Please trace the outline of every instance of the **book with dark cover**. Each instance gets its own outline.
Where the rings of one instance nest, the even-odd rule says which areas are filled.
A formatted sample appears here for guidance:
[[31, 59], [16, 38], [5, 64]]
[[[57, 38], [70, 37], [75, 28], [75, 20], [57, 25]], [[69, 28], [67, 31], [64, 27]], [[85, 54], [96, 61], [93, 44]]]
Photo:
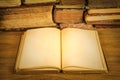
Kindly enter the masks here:
[[86, 2], [86, 0], [60, 0], [60, 4], [63, 5], [78, 5], [85, 6]]
[[89, 9], [94, 8], [119, 8], [120, 6], [120, 0], [88, 0], [88, 8], [91, 8]]

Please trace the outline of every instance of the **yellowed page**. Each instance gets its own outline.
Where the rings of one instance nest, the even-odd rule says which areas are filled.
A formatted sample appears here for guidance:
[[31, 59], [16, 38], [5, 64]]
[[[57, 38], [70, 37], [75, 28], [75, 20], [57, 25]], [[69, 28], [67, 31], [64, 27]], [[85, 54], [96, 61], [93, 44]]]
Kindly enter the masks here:
[[42, 69], [48, 68], [46, 69], [51, 68], [60, 68], [61, 66], [61, 64], [60, 59], [61, 61], [60, 54], [60, 30], [56, 28], [41, 28], [39, 29], [33, 29], [29, 30], [26, 32], [26, 36], [24, 42], [23, 48], [22, 51], [18, 51], [22, 53], [18, 53], [22, 55], [18, 57], [20, 57], [19, 59], [21, 60], [18, 60], [19, 62], [18, 68], [21, 69], [32, 69], [37, 68], [35, 69], [44, 68]]
[[104, 64], [103, 58], [103, 54], [97, 39], [98, 39], [96, 35], [97, 35], [97, 32], [92, 30], [86, 30], [71, 28], [67, 28], [62, 30], [62, 65], [64, 70], [82, 70], [80, 69], [84, 70], [87, 69], [85, 70], [90, 70], [94, 69], [97, 70], [101, 70], [105, 69]]

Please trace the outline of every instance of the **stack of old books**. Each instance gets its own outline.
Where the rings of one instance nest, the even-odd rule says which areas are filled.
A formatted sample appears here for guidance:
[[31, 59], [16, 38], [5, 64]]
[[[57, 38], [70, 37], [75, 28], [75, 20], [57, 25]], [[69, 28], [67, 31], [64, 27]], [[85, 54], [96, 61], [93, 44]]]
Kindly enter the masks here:
[[88, 10], [85, 17], [85, 20], [87, 24], [101, 25], [105, 26], [103, 25], [110, 25], [108, 26], [115, 25], [117, 26], [120, 25], [120, 1], [118, 0], [88, 0], [88, 4], [87, 8]]
[[[84, 22], [85, 3], [86, 4], [85, 0], [60, 0], [62, 1], [54, 0], [25, 0], [21, 2], [21, 0], [9, 0], [11, 1], [6, 0], [2, 0], [0, 6], [1, 7], [0, 12], [0, 29], [3, 30], [18, 30], [31, 28], [44, 27], [55, 27], [57, 23], [58, 24], [74, 25], [75, 28], [76, 27], [83, 27], [83, 23], [82, 25], [80, 24]], [[73, 26], [67, 26], [69, 27], [73, 27]], [[63, 25], [62, 28], [64, 27]], [[87, 29], [87, 26], [86, 27]]]

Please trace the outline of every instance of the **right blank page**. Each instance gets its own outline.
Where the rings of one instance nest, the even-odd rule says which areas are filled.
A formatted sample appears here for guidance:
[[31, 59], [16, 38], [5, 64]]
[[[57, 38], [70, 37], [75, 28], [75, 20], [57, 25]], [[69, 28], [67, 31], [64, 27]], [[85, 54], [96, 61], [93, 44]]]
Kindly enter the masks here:
[[87, 30], [79, 29], [71, 28], [67, 28], [62, 30], [62, 66], [64, 70], [79, 70], [83, 69], [87, 70], [91, 69], [89, 70], [106, 70], [105, 60], [104, 59], [102, 51], [100, 45], [97, 31], [93, 30]]

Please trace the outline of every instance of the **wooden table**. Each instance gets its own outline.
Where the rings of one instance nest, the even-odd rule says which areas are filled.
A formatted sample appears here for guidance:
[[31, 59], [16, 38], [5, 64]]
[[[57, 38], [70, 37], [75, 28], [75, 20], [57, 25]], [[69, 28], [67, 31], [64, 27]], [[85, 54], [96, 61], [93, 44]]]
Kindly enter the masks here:
[[33, 73], [29, 74], [18, 74], [14, 73], [14, 67], [17, 54], [17, 50], [19, 45], [20, 37], [22, 33], [23, 32], [0, 32], [0, 80], [32, 80], [120, 80], [120, 28], [104, 28], [102, 29], [96, 29], [98, 30], [101, 43], [104, 53], [108, 66], [109, 71], [108, 73], [96, 74], [95, 73], [93, 74], [83, 73], [85, 74], [60, 74], [62, 73], [54, 74], [36, 74]]

